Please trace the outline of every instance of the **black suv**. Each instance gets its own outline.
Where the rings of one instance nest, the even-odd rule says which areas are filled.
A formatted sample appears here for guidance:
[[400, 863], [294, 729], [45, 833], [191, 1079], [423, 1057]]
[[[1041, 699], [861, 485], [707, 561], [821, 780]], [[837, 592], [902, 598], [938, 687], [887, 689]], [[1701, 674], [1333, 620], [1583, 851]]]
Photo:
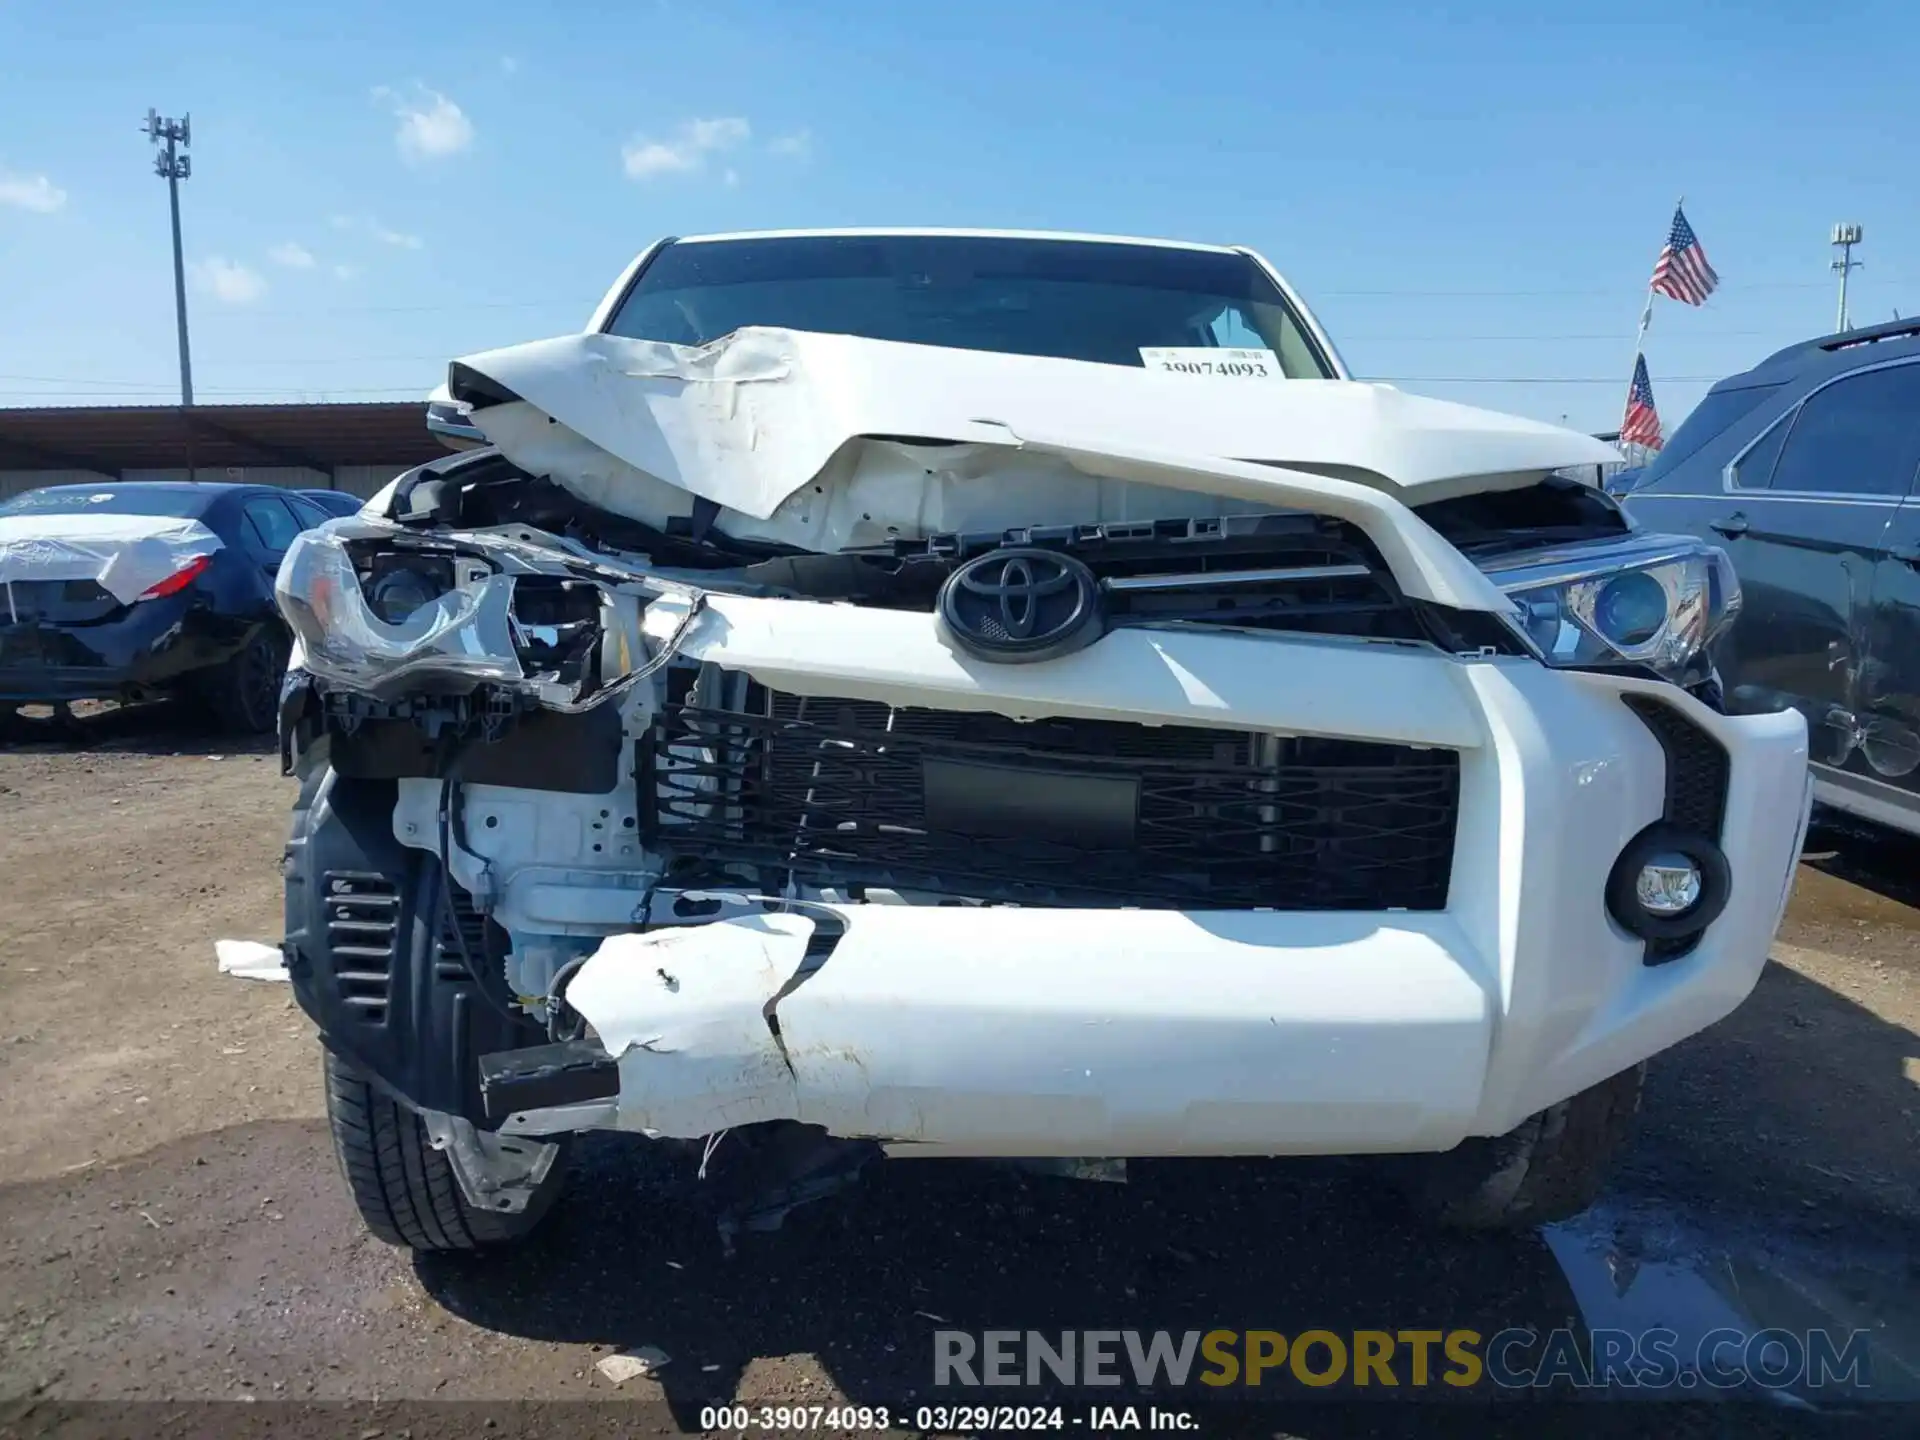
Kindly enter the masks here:
[[1624, 505], [1649, 530], [1697, 534], [1725, 547], [1742, 582], [1746, 609], [1715, 650], [1730, 709], [1739, 713], [1793, 707], [1807, 716], [1818, 800], [1859, 817], [1920, 834], [1920, 408], [1920, 321], [1908, 320], [1839, 334], [1787, 348], [1713, 388], [1644, 473]]

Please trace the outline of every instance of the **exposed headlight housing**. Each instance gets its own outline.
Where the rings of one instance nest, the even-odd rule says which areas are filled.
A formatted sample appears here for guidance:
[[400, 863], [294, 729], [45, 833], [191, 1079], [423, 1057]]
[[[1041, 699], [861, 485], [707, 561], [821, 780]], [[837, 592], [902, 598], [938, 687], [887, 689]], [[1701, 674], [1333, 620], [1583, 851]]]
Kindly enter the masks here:
[[364, 580], [339, 521], [298, 535], [290, 547], [276, 576], [275, 602], [302, 646], [304, 667], [312, 674], [377, 694], [417, 684], [454, 691], [469, 690], [482, 681], [516, 681], [524, 675], [511, 633], [514, 580], [481, 561], [435, 561], [380, 557], [385, 563], [369, 562]]
[[1491, 562], [1482, 567], [1517, 605], [1513, 625], [1541, 661], [1558, 667], [1640, 666], [1676, 681], [1692, 680], [1704, 669], [1707, 647], [1735, 618], [1741, 603], [1740, 585], [1725, 552], [1688, 537], [1638, 536], [1611, 544], [1536, 551]]

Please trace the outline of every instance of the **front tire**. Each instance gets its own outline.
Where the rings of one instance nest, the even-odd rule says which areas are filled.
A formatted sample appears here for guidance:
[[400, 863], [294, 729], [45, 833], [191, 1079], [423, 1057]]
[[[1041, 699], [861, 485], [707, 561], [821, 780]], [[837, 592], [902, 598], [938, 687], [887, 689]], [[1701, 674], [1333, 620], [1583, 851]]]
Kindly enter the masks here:
[[1614, 1157], [1629, 1134], [1641, 1100], [1646, 1066], [1642, 1063], [1532, 1116], [1505, 1136], [1469, 1138], [1449, 1152], [1408, 1158], [1402, 1181], [1412, 1204], [1424, 1217], [1447, 1228], [1473, 1230], [1524, 1228], [1570, 1217], [1587, 1209], [1599, 1194]]
[[512, 1214], [476, 1209], [467, 1202], [445, 1154], [435, 1149], [421, 1117], [377, 1091], [351, 1064], [329, 1051], [323, 1057], [327, 1106], [334, 1147], [351, 1196], [369, 1232], [386, 1243], [423, 1252], [465, 1252], [507, 1246], [522, 1241], [535, 1230], [564, 1187], [564, 1164], [557, 1162], [537, 1188], [525, 1210]]

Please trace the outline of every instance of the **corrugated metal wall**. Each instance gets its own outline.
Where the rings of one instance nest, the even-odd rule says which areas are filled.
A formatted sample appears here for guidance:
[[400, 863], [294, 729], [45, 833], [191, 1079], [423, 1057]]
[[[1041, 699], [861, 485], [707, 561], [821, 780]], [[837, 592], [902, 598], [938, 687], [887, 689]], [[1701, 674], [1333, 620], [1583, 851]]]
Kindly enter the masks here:
[[[336, 488], [366, 498], [407, 467], [399, 465], [379, 466], [341, 466], [331, 478], [326, 472], [296, 467], [234, 467], [197, 469], [191, 477], [197, 481], [270, 485], [299, 489]], [[129, 469], [118, 482], [92, 471], [66, 470], [0, 470], [0, 500], [42, 486], [64, 484], [103, 484], [151, 481], [183, 481], [190, 478], [186, 467], [166, 469]]]

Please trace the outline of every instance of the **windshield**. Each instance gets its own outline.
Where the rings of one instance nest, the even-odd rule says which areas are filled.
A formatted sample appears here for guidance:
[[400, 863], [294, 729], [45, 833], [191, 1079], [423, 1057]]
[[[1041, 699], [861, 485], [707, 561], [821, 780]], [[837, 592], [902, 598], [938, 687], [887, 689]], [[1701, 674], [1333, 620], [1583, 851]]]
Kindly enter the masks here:
[[163, 486], [118, 486], [107, 484], [97, 487], [57, 487], [27, 492], [0, 504], [0, 516], [35, 514], [103, 514], [199, 518], [210, 497], [204, 493]]
[[1143, 347], [1251, 348], [1272, 351], [1288, 378], [1330, 378], [1333, 373], [1272, 281], [1255, 262], [1240, 254], [1139, 244], [1005, 237], [903, 236], [801, 236], [670, 244], [647, 266], [608, 327], [616, 335], [687, 345], [706, 344], [744, 326], [772, 326], [918, 344], [1141, 367]]

